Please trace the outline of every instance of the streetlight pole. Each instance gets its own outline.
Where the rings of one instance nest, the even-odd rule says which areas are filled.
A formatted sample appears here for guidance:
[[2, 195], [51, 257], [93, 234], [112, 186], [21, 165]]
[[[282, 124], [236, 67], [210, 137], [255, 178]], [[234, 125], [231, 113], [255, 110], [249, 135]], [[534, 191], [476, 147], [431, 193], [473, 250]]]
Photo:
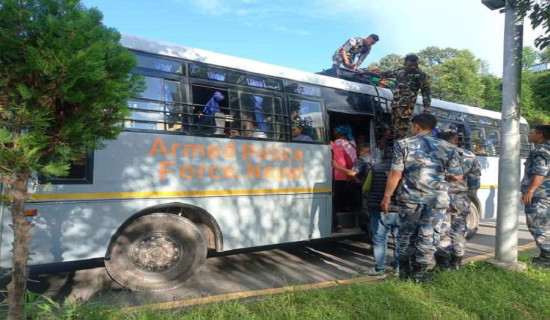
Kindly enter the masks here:
[[499, 9], [504, 7], [505, 17], [504, 44], [503, 73], [503, 89], [501, 119], [501, 132], [498, 183], [499, 187], [498, 194], [496, 240], [496, 261], [492, 261], [497, 265], [506, 268], [518, 270], [525, 270], [525, 264], [517, 262], [518, 228], [518, 218], [520, 210], [519, 192], [520, 172], [520, 137], [519, 132], [520, 108], [519, 104], [520, 96], [520, 85], [522, 62], [523, 32], [523, 22], [518, 17], [515, 6], [516, 0], [483, 0], [481, 1], [491, 9]]

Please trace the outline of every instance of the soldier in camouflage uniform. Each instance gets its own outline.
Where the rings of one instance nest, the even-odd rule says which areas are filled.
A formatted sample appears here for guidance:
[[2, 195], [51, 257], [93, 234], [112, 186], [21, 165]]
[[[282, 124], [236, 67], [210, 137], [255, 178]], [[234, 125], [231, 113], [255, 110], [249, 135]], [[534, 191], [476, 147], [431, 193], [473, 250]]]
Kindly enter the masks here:
[[533, 263], [541, 267], [550, 268], [550, 125], [540, 125], [533, 128], [529, 134], [529, 142], [534, 143], [536, 148], [531, 152], [525, 163], [525, 167], [524, 176], [521, 185], [521, 190], [523, 194], [522, 202], [525, 206], [526, 219], [528, 228], [541, 252], [539, 257], [533, 258]]
[[429, 114], [419, 114], [412, 119], [412, 132], [415, 136], [394, 142], [392, 165], [381, 206], [384, 213], [388, 213], [390, 200], [393, 193], [402, 179], [397, 195], [397, 201], [401, 204], [399, 236], [399, 260], [400, 278], [412, 278], [417, 281], [431, 280], [431, 273], [426, 272], [429, 265], [433, 260], [436, 244], [444, 247], [451, 244], [439, 244], [433, 239], [439, 239], [438, 235], [450, 227], [445, 222], [445, 214], [449, 205], [448, 180], [461, 180], [464, 176], [456, 146], [443, 140], [433, 137], [432, 132], [437, 122], [436, 118]]
[[[372, 34], [366, 38], [357, 37], [351, 38], [349, 40], [336, 50], [332, 58], [333, 60], [333, 69], [338, 69], [342, 63], [344, 67], [350, 69], [355, 70], [359, 67], [370, 52], [372, 46], [378, 42], [379, 38], [377, 34]], [[357, 57], [357, 62], [354, 63], [354, 61]]]
[[396, 78], [396, 86], [393, 90], [394, 97], [392, 103], [392, 123], [395, 129], [394, 138], [396, 140], [405, 138], [409, 127], [417, 97], [418, 92], [420, 89], [423, 99], [423, 109], [424, 113], [429, 113], [431, 102], [431, 98], [430, 77], [418, 68], [418, 57], [415, 55], [408, 55], [405, 59], [404, 67], [390, 71], [382, 72], [378, 75], [385, 78]]
[[[467, 231], [466, 221], [470, 213], [470, 197], [475, 198], [480, 185], [481, 168], [474, 153], [468, 150], [456, 148], [461, 160], [462, 169], [464, 174], [464, 179], [450, 182], [449, 194], [450, 198], [450, 205], [448, 209], [446, 218], [451, 221], [451, 226], [449, 234], [441, 235], [444, 237], [450, 237], [451, 241], [452, 247], [439, 247], [435, 256], [437, 265], [441, 270], [452, 269], [457, 269], [460, 267], [465, 251], [466, 240], [465, 236]], [[438, 137], [455, 145], [458, 143], [458, 128], [453, 124], [444, 124], [439, 129]]]

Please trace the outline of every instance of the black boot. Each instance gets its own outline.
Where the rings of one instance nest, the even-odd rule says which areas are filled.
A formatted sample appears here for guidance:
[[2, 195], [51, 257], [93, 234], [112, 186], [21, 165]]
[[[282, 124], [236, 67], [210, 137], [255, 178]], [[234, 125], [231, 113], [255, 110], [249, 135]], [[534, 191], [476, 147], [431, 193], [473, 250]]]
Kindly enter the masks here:
[[400, 259], [399, 262], [399, 278], [402, 280], [406, 280], [411, 279], [411, 262], [410, 260], [406, 260]]
[[536, 257], [532, 259], [532, 263], [536, 266], [542, 268], [550, 268], [550, 250], [547, 250], [541, 249], [541, 252], [539, 257]]
[[450, 269], [453, 270], [459, 270], [461, 266], [463, 257], [462, 256], [458, 257], [460, 256], [451, 255], [450, 264]]
[[426, 269], [428, 269], [428, 265], [423, 265], [416, 262], [415, 261], [412, 265], [412, 279], [417, 283], [429, 281], [433, 280], [433, 272], [430, 272]]
[[451, 267], [451, 257], [449, 256], [437, 254], [435, 254], [436, 265], [435, 266], [434, 270], [437, 271], [446, 271], [450, 269]]

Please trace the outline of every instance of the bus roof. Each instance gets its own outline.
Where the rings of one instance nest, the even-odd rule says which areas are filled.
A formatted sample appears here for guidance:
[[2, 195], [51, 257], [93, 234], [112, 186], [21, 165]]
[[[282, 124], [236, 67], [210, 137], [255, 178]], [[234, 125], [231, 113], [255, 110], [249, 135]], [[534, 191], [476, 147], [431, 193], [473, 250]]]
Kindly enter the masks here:
[[361, 93], [366, 93], [372, 95], [376, 95], [376, 90], [374, 86], [311, 73], [285, 67], [278, 66], [256, 61], [189, 47], [182, 46], [162, 41], [152, 40], [132, 35], [122, 34], [121, 44], [128, 49], [170, 57], [178, 58], [215, 65], [221, 67], [236, 69], [276, 77], [307, 83]]
[[[391, 90], [384, 88], [380, 88], [369, 85], [327, 76], [319, 75], [285, 67], [278, 66], [256, 61], [189, 47], [182, 46], [162, 41], [147, 39], [133, 35], [123, 34], [121, 41], [122, 45], [128, 49], [170, 57], [178, 58], [246, 71], [253, 73], [259, 73], [270, 76], [312, 84], [361, 93], [366, 93], [372, 95], [378, 95], [386, 99], [392, 99], [393, 97]], [[497, 119], [501, 119], [501, 114], [497, 112], [436, 99], [432, 99], [432, 106], [443, 109], [463, 112], [476, 115]], [[523, 116], [520, 121], [522, 123], [527, 123]], [[418, 97], [417, 103], [421, 104], [421, 97]]]

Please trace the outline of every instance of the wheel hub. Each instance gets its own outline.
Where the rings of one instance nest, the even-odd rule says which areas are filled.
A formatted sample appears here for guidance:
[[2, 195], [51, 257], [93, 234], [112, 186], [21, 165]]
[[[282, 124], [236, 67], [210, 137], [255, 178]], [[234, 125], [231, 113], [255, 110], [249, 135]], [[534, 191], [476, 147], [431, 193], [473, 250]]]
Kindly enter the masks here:
[[183, 252], [181, 244], [175, 239], [169, 235], [164, 233], [155, 233], [142, 236], [133, 242], [131, 249], [129, 252], [129, 258], [132, 264], [137, 268], [147, 272], [155, 272], [157, 273], [164, 272], [175, 266], [182, 256]]

